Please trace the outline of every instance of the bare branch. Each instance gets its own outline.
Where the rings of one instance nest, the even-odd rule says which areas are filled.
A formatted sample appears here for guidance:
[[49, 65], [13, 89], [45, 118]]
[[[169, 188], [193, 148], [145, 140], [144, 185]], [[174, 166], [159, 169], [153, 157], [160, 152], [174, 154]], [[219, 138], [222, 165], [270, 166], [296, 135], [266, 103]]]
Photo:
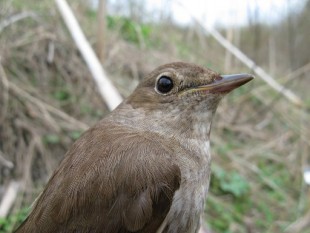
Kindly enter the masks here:
[[204, 26], [202, 27], [208, 32], [224, 47], [232, 53], [236, 57], [251, 69], [259, 76], [271, 87], [278, 92], [281, 93], [288, 99], [293, 103], [298, 106], [302, 106], [302, 102], [300, 98], [294, 94], [291, 90], [287, 89], [283, 86], [277, 82], [276, 82], [274, 78], [267, 73], [264, 69], [257, 65], [248, 57], [237, 48], [224, 38], [220, 33], [213, 29], [208, 28]]
[[108, 78], [99, 60], [90, 45], [82, 31], [77, 21], [70, 8], [65, 0], [55, 0], [61, 14], [73, 38], [85, 61], [89, 68], [98, 87], [101, 95], [105, 101], [108, 106], [110, 110], [112, 110], [119, 105], [122, 101], [122, 97], [112, 83]]
[[1, 218], [5, 218], [8, 214], [16, 198], [20, 187], [20, 183], [15, 181], [11, 181], [4, 195], [0, 205], [0, 216]]
[[97, 53], [101, 63], [103, 63], [105, 59], [105, 55], [106, 33], [106, 1], [104, 0], [99, 0], [98, 12], [98, 16], [97, 21], [98, 21], [97, 30]]
[[12, 169], [14, 166], [13, 162], [12, 162], [8, 160], [4, 157], [4, 154], [1, 150], [0, 152], [0, 164], [1, 164], [10, 169]]
[[[27, 92], [13, 83], [9, 81], [8, 81], [7, 85], [8, 85], [9, 90], [13, 91], [16, 95], [21, 96], [25, 99], [26, 99], [36, 105], [45, 112], [47, 111], [52, 113], [72, 124], [79, 128], [80, 129], [85, 130], [89, 128], [90, 127], [86, 124], [70, 116], [64, 112], [38, 99]], [[6, 75], [2, 66], [0, 62], [0, 66], [1, 76], [7, 77], [6, 76]], [[7, 78], [5, 79], [8, 80]]]
[[1, 33], [3, 29], [14, 23], [18, 21], [29, 17], [34, 18], [37, 16], [32, 12], [21, 12], [23, 13], [16, 14], [1, 22], [0, 23], [0, 33]]
[[[200, 21], [196, 16], [191, 14], [192, 19], [199, 25], [208, 33], [217, 40], [220, 44], [237, 58], [243, 63], [251, 69], [260, 77], [271, 87], [278, 92], [283, 94], [286, 98], [296, 105], [298, 106], [302, 106], [303, 104], [300, 98], [291, 91], [280, 84], [262, 68], [259, 66], [235, 46], [223, 37], [219, 32], [214, 29], [209, 28]], [[180, 6], [184, 7], [182, 3], [178, 2]]]
[[309, 229], [310, 225], [310, 210], [309, 212], [304, 215], [304, 216], [300, 218], [296, 221], [294, 222], [285, 229], [285, 232], [294, 233], [298, 232], [302, 232], [304, 230]]

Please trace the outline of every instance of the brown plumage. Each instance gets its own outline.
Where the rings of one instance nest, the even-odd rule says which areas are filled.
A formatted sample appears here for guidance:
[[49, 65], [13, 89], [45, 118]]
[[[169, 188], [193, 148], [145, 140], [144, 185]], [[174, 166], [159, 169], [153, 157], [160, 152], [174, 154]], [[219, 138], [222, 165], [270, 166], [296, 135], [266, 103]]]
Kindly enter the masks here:
[[84, 133], [72, 146], [58, 168], [50, 179], [46, 187], [34, 205], [32, 212], [16, 232], [33, 233], [75, 232], [88, 233], [122, 233], [137, 232], [141, 233], [170, 232], [197, 232], [199, 228], [199, 220], [204, 207], [204, 200], [208, 189], [210, 168], [209, 137], [212, 117], [222, 96], [233, 89], [251, 80], [252, 76], [244, 75], [224, 77], [210, 70], [191, 64], [178, 62], [161, 66], [148, 75], [125, 101], [105, 118]]

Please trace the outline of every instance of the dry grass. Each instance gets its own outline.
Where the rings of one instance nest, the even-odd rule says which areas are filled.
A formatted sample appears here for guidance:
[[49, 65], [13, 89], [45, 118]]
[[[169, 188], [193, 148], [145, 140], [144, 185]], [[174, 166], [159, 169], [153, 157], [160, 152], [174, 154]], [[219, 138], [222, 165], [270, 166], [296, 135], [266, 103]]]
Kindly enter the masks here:
[[[20, 181], [24, 186], [12, 212], [16, 213], [23, 206], [28, 206], [38, 194], [73, 141], [87, 128], [108, 113], [106, 108], [99, 95], [87, 69], [58, 15], [54, 9], [45, 17], [35, 11], [27, 18], [8, 25], [0, 31], [0, 187], [0, 199], [9, 181], [14, 180]], [[293, 106], [258, 79], [228, 96], [219, 107], [214, 124], [212, 135], [212, 143], [214, 172], [208, 204], [206, 218], [215, 231], [224, 226], [213, 226], [217, 219], [225, 221], [227, 232], [310, 232], [306, 226], [309, 222], [310, 190], [303, 182], [302, 171], [309, 163], [309, 140], [310, 136], [309, 119], [309, 110]], [[184, 60], [208, 66], [219, 71], [224, 70], [224, 50], [211, 39], [207, 39], [195, 30], [189, 29], [180, 30], [167, 25], [163, 26], [166, 33], [159, 38], [158, 33], [164, 29], [158, 26], [154, 26], [151, 40], [162, 40], [156, 47], [146, 47], [125, 42], [117, 31], [109, 31], [106, 67], [114, 82], [124, 96], [129, 94], [143, 75], [160, 64], [177, 60]], [[242, 177], [241, 181], [233, 181], [236, 186], [243, 182], [248, 188], [240, 197], [233, 192], [221, 189], [222, 181], [217, 168], [222, 169], [227, 176], [231, 176], [236, 172]], [[93, 26], [84, 16], [86, 11], [82, 6], [75, 4], [75, 11], [80, 12], [81, 23], [88, 28], [88, 37], [93, 41]], [[0, 22], [21, 11], [12, 3], [1, 14]], [[242, 65], [235, 61], [235, 65], [231, 72], [248, 72]], [[304, 88], [294, 81], [294, 91]], [[302, 79], [303, 87], [310, 80]], [[308, 93], [298, 93], [302, 98]], [[50, 2], [48, 8], [54, 8]], [[47, 7], [40, 6], [42, 11]]]

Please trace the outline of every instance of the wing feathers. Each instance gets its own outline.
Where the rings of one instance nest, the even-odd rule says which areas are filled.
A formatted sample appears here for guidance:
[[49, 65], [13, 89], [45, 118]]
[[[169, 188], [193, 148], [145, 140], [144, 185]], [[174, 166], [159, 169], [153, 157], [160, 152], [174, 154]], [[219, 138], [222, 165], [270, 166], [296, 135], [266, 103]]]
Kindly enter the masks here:
[[86, 132], [71, 148], [57, 171], [53, 175], [30, 215], [18, 232], [40, 232], [44, 233], [57, 232], [101, 232], [116, 233], [129, 232], [150, 233], [155, 232], [163, 221], [170, 208], [175, 191], [179, 188], [181, 179], [180, 170], [172, 161], [173, 151], [161, 147], [161, 138], [157, 135], [146, 132], [142, 135], [131, 130], [114, 125], [100, 125]]

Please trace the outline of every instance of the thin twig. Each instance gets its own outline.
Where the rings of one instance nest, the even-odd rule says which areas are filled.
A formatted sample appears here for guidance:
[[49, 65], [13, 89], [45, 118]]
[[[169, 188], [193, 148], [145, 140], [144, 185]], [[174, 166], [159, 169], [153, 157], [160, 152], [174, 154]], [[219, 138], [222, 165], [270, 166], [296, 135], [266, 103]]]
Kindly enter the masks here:
[[310, 210], [308, 213], [291, 224], [285, 229], [285, 232], [293, 233], [302, 232], [304, 230], [309, 229], [310, 225]]
[[16, 22], [29, 17], [34, 18], [36, 18], [36, 14], [35, 14], [32, 12], [21, 12], [23, 13], [19, 13], [11, 16], [7, 19], [3, 20], [5, 21], [0, 22], [0, 33], [7, 27], [12, 24]]
[[[247, 56], [238, 48], [232, 44], [232, 43], [227, 40], [216, 30], [208, 27], [201, 22], [195, 15], [191, 14], [190, 13], [191, 18], [199, 25], [201, 26], [204, 31], [208, 33], [214, 38], [227, 50], [231, 53], [244, 64], [260, 77], [272, 88], [278, 92], [282, 94], [289, 100], [293, 103], [298, 106], [302, 106], [303, 104], [302, 100], [294, 93], [280, 84], [270, 75], [261, 67], [259, 66]], [[178, 2], [180, 6], [184, 7], [182, 3]]]
[[283, 79], [287, 81], [284, 82], [286, 83], [291, 80], [296, 78], [307, 72], [309, 72], [310, 68], [310, 62], [305, 65], [295, 70], [284, 77]]
[[4, 157], [4, 154], [1, 150], [0, 152], [0, 164], [1, 164], [10, 169], [12, 169], [14, 166], [13, 162], [12, 162], [8, 160]]
[[0, 218], [5, 218], [8, 214], [16, 198], [20, 187], [20, 183], [15, 181], [11, 181], [2, 199], [0, 206]]
[[35, 97], [32, 96], [28, 93], [16, 85], [12, 83], [9, 83], [9, 88], [19, 95], [22, 96], [39, 107], [44, 108], [48, 111], [60, 117], [70, 123], [77, 126], [80, 129], [85, 130], [89, 128], [90, 127], [86, 124], [82, 122], [75, 119], [64, 112], [40, 100]]
[[[52, 113], [63, 119], [69, 123], [82, 130], [86, 130], [90, 127], [86, 124], [70, 116], [64, 112], [42, 101], [31, 95], [27, 92], [13, 83], [9, 81], [8, 80], [8, 84], [9, 90], [13, 91], [16, 95], [20, 96], [36, 105], [41, 109], [43, 109]], [[5, 74], [4, 70], [0, 62], [0, 72], [1, 70], [4, 76]]]
[[9, 87], [8, 86], [8, 80], [6, 75], [1, 64], [2, 61], [0, 56], [0, 79], [3, 84], [3, 103], [2, 112], [0, 120], [1, 123], [4, 120], [7, 113], [8, 107], [9, 94], [8, 91]]
[[302, 103], [301, 99], [290, 90], [285, 88], [285, 87], [280, 84], [262, 68], [256, 64], [248, 57], [237, 48], [228, 41], [218, 32], [214, 29], [206, 28], [208, 27], [203, 26], [204, 29], [208, 32], [224, 47], [228, 50], [236, 57], [251, 69], [259, 76], [271, 87], [278, 92], [283, 94], [286, 98], [296, 105], [301, 107]]

